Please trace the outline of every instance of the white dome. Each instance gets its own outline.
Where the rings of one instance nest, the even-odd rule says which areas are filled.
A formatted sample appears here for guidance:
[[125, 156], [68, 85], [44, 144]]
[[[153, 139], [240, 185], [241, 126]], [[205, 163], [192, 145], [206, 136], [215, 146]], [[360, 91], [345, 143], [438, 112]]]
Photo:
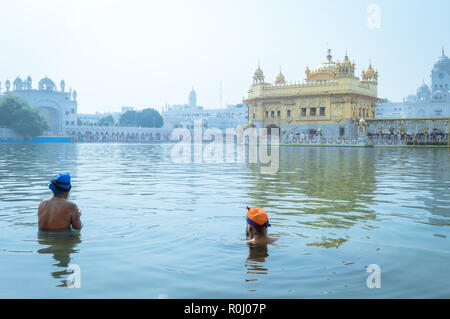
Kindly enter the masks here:
[[38, 85], [40, 90], [55, 90], [56, 86], [54, 82], [50, 79], [47, 77], [44, 78], [40, 80]]
[[427, 94], [430, 94], [431, 92], [431, 91], [428, 85], [424, 83], [417, 89], [417, 94], [422, 94], [420, 93], [425, 94], [423, 93]]
[[317, 66], [316, 70], [332, 70], [336, 68], [336, 66], [337, 66], [335, 62], [325, 62]]
[[433, 67], [434, 70], [450, 70], [450, 60], [445, 54], [444, 50], [443, 49], [442, 55], [435, 63]]

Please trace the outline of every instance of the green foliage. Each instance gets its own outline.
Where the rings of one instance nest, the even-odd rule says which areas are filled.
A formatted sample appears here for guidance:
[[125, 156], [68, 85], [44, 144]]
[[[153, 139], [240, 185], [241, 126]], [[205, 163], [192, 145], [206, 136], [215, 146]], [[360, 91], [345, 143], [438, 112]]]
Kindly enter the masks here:
[[49, 124], [47, 120], [39, 114], [38, 110], [29, 106], [27, 102], [16, 97], [8, 96], [0, 100], [0, 126], [5, 126], [11, 128], [17, 133], [25, 137], [35, 137], [42, 134], [44, 131], [49, 129]]
[[159, 128], [163, 126], [163, 119], [159, 112], [150, 108], [148, 108], [141, 111], [136, 111], [132, 110], [124, 113], [119, 120], [119, 124], [122, 126], [141, 127], [154, 127]]
[[99, 120], [98, 125], [101, 126], [114, 126], [114, 120], [112, 116], [113, 115], [109, 115], [109, 116], [104, 117]]
[[159, 128], [163, 126], [163, 119], [159, 112], [153, 109], [149, 108], [139, 111], [137, 121], [138, 126], [145, 127], [154, 127]]
[[123, 114], [122, 115], [119, 120], [119, 124], [122, 126], [137, 126], [137, 111], [131, 110], [129, 111], [128, 111]]

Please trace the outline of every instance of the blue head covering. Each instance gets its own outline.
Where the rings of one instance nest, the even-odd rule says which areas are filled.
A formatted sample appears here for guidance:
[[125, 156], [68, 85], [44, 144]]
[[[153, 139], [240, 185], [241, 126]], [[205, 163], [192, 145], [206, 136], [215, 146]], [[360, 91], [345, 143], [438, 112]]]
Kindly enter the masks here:
[[70, 191], [71, 187], [70, 178], [70, 174], [68, 173], [62, 173], [57, 175], [50, 180], [48, 184], [49, 189], [50, 189], [56, 194], [61, 194]]

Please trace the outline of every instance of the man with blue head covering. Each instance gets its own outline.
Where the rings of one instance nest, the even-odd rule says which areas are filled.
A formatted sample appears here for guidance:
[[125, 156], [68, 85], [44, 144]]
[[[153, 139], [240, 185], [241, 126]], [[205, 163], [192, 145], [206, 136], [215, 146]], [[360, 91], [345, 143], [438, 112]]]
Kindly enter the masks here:
[[76, 204], [73, 203], [68, 200], [69, 193], [71, 189], [71, 179], [69, 173], [62, 173], [53, 177], [48, 184], [49, 189], [53, 191], [53, 196], [42, 201], [38, 210], [38, 218], [39, 230], [44, 231], [59, 232], [70, 231], [72, 226], [75, 229], [81, 229], [82, 227], [80, 218], [81, 213]]

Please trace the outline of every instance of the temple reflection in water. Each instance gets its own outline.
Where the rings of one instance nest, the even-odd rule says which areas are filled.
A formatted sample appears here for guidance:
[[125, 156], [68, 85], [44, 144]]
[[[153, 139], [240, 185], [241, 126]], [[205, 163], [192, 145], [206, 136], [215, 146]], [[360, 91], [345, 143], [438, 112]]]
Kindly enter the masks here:
[[[280, 169], [276, 175], [260, 175], [260, 167], [256, 164], [249, 164], [248, 187], [248, 195], [253, 201], [250, 205], [264, 207], [268, 212], [273, 223], [281, 223], [285, 220], [296, 221], [293, 227], [335, 230], [344, 230], [358, 225], [367, 229], [371, 228], [370, 222], [376, 218], [375, 214], [371, 207], [376, 187], [374, 169], [374, 149], [360, 149], [326, 148], [281, 147], [280, 152]], [[345, 236], [336, 236], [324, 237], [309, 243], [309, 245], [325, 247], [338, 247], [349, 239]]]

